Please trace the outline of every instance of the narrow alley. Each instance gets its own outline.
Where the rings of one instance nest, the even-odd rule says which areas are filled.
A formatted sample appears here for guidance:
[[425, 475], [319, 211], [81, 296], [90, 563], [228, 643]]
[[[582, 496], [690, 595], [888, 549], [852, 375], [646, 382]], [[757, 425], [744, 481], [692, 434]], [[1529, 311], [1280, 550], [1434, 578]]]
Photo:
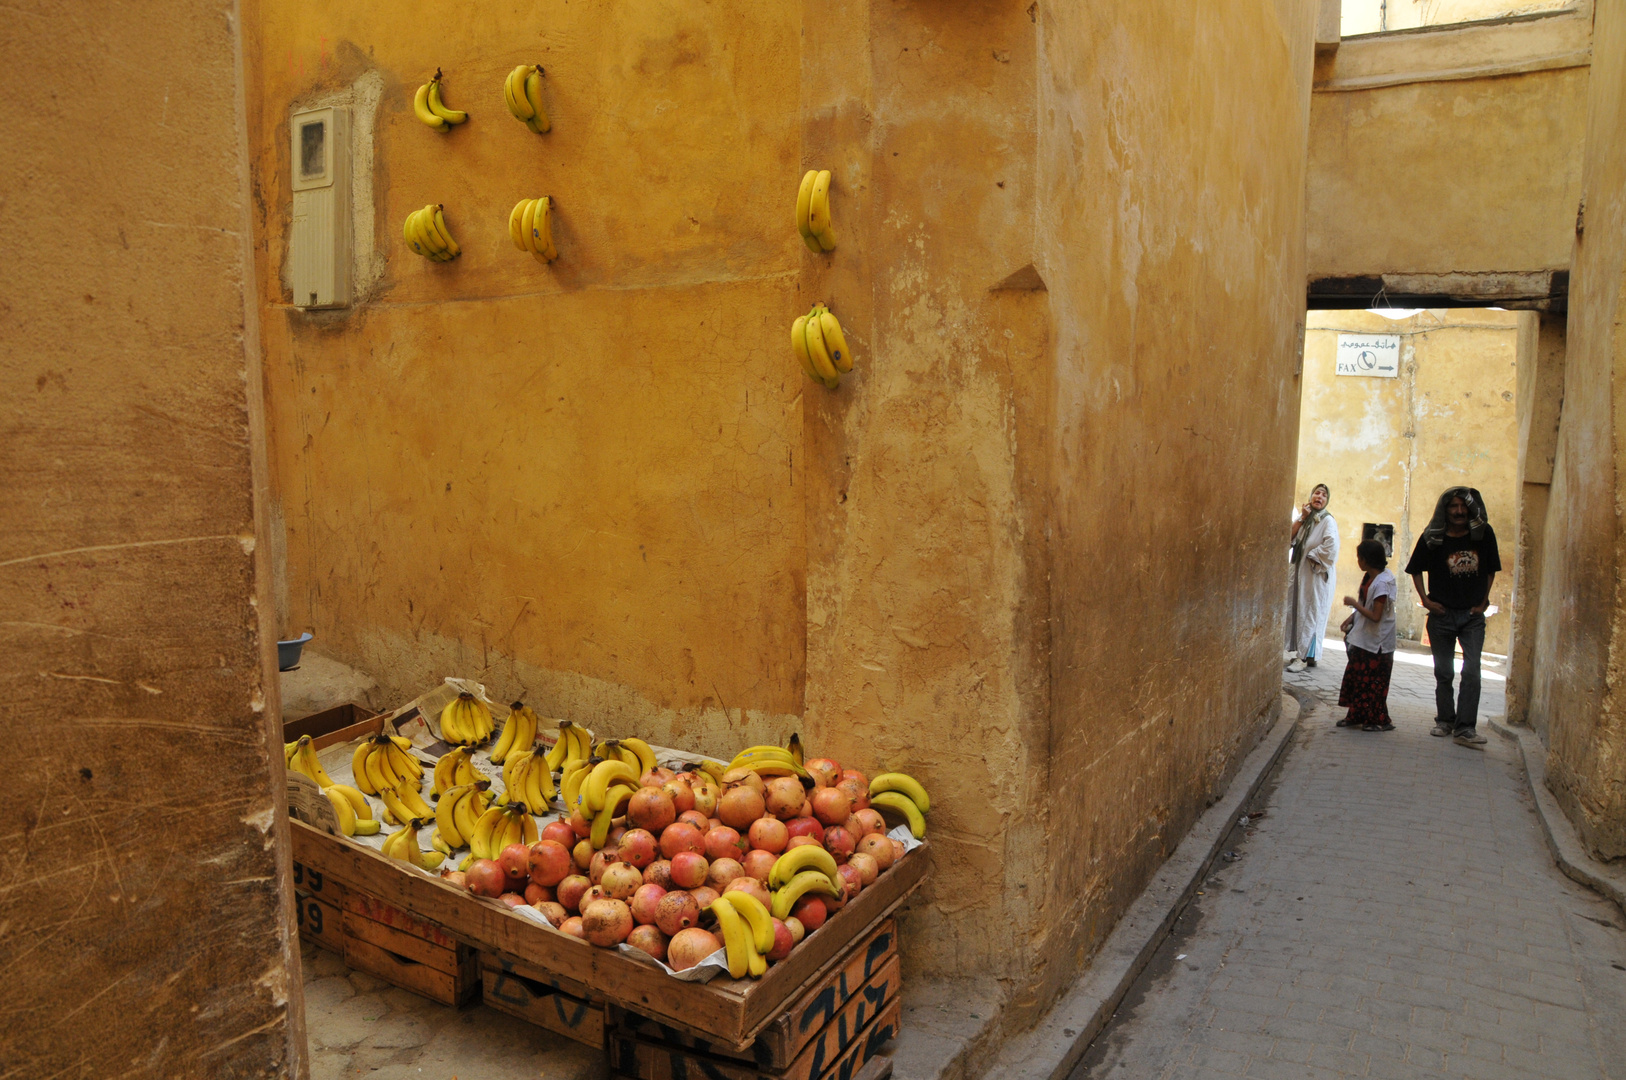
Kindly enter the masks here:
[[1346, 1077], [1574, 1080], [1625, 1075], [1626, 939], [1619, 908], [1561, 875], [1544, 844], [1517, 749], [1486, 726], [1502, 712], [1502, 679], [1487, 659], [1480, 730], [1492, 736], [1481, 751], [1430, 736], [1433, 680], [1426, 652], [1399, 653], [1389, 701], [1395, 732], [1365, 733], [1333, 727], [1344, 654], [1330, 646], [1318, 668], [1288, 676], [1287, 685], [1306, 707], [1293, 743], [1226, 845], [1234, 860], [1218, 862], [1204, 889], [1073, 1074], [1072, 1080], [1121, 1077], [1150, 1080], [1244, 1076], [1321, 1080]]

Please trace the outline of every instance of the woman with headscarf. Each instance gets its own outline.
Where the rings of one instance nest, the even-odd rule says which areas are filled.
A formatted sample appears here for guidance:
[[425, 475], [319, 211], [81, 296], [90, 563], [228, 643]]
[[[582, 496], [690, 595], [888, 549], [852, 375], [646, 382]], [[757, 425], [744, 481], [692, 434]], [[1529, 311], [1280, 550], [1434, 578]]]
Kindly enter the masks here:
[[1285, 648], [1295, 655], [1289, 664], [1290, 672], [1316, 666], [1321, 639], [1332, 604], [1334, 572], [1339, 550], [1339, 535], [1336, 523], [1329, 511], [1330, 489], [1324, 484], [1316, 484], [1292, 525], [1290, 558], [1292, 573]]

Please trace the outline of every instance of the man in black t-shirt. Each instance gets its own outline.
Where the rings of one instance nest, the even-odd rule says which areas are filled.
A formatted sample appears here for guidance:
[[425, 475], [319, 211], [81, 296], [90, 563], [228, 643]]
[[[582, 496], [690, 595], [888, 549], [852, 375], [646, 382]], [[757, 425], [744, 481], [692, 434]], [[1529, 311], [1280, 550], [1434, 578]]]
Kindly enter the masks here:
[[[1440, 495], [1433, 518], [1415, 548], [1406, 568], [1428, 613], [1427, 626], [1435, 670], [1437, 711], [1433, 736], [1453, 736], [1458, 744], [1473, 747], [1487, 742], [1476, 730], [1480, 685], [1480, 662], [1486, 627], [1484, 615], [1494, 577], [1501, 568], [1495, 534], [1487, 521], [1483, 502], [1477, 489], [1453, 486]], [[1459, 643], [1463, 650], [1460, 696], [1453, 696], [1454, 654]]]

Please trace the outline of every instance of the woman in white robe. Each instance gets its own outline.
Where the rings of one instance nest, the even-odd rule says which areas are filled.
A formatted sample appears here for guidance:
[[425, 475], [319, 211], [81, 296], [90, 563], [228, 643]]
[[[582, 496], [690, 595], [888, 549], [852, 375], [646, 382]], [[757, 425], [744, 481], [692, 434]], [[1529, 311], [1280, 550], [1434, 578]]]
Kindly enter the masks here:
[[1295, 655], [1289, 670], [1299, 670], [1300, 666], [1314, 667], [1332, 603], [1339, 546], [1339, 534], [1335, 520], [1327, 509], [1331, 490], [1319, 483], [1312, 490], [1309, 500], [1300, 510], [1292, 526], [1290, 559], [1292, 574], [1285, 648]]

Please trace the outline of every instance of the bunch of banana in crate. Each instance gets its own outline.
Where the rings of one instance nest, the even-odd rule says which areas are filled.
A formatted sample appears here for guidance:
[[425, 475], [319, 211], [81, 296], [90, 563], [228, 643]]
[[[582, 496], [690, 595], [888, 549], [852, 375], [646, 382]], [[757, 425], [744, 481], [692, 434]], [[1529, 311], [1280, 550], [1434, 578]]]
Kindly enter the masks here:
[[380, 828], [379, 822], [373, 818], [371, 805], [361, 791], [348, 785], [338, 784], [328, 775], [318, 759], [311, 738], [307, 735], [285, 745], [285, 766], [310, 778], [321, 786], [333, 808], [342, 832], [347, 836], [376, 834]]

